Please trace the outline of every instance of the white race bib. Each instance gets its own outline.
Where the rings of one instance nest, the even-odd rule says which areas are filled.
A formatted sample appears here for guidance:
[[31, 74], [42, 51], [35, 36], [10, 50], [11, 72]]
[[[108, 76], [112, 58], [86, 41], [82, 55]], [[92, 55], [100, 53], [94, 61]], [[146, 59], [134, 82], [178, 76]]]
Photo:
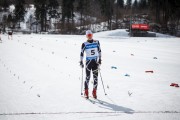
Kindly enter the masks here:
[[98, 55], [99, 55], [98, 52], [98, 44], [96, 43], [88, 43], [90, 44], [86, 44], [86, 49], [85, 47], [86, 51], [85, 49], [86, 53], [86, 60], [97, 59]]

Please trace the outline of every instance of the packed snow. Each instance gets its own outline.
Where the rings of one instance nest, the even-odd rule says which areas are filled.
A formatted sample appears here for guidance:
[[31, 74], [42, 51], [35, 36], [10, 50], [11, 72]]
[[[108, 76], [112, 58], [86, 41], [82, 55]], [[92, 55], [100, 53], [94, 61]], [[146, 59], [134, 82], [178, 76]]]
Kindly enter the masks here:
[[[104, 102], [102, 104], [95, 100], [95, 105], [81, 96], [81, 86], [82, 76], [85, 81], [85, 70], [82, 71], [79, 65], [81, 44], [86, 40], [85, 35], [35, 35], [37, 34], [25, 35], [15, 34], [12, 39], [9, 40], [7, 35], [1, 35], [2, 43], [0, 43], [0, 120], [76, 120], [80, 119], [87, 120], [144, 120], [180, 120], [180, 87], [169, 86], [172, 83], [180, 84], [180, 61], [180, 39], [164, 35], [160, 35], [156, 38], [134, 37], [128, 37], [126, 30], [113, 30], [94, 34], [94, 39], [100, 41], [102, 52], [102, 64], [100, 68], [101, 77], [99, 74], [97, 97]], [[93, 80], [91, 76], [91, 80], [89, 85], [90, 95], [91, 95], [93, 84]], [[107, 96], [104, 92], [101, 79], [102, 78]]]

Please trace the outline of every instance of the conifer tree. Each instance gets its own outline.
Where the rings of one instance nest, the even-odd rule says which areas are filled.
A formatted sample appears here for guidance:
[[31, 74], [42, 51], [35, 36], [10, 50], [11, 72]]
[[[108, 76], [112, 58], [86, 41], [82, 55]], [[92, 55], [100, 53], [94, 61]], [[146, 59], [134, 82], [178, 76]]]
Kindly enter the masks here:
[[15, 4], [16, 2], [15, 7], [15, 19], [18, 24], [19, 22], [19, 29], [20, 27], [20, 22], [24, 21], [24, 17], [26, 12], [25, 9], [24, 4], [25, 6], [25, 0], [16, 0]]
[[41, 31], [46, 31], [46, 27], [44, 26], [46, 26], [47, 12], [47, 0], [34, 0], [34, 4], [36, 9], [35, 13], [36, 17], [37, 23], [40, 23], [41, 27]]
[[112, 22], [113, 10], [114, 0], [99, 0], [100, 6], [101, 6], [101, 10], [102, 16], [103, 14], [108, 23], [108, 29], [111, 30], [112, 28]]

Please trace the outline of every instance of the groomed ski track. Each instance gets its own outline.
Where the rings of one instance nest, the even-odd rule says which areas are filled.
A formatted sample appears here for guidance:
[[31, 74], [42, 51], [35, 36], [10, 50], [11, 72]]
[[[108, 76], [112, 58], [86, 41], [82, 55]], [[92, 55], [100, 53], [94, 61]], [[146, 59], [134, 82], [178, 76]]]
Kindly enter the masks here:
[[171, 113], [180, 114], [180, 111], [139, 111], [125, 112], [126, 111], [122, 112], [116, 111], [118, 112], [114, 111], [116, 112], [105, 112], [101, 111], [103, 112], [37, 112], [23, 113], [2, 113], [0, 114], [1, 116], [6, 115], [37, 115], [37, 114], [41, 115], [45, 114], [43, 115], [51, 114], [49, 115], [53, 114], [51, 115], [56, 114], [107, 114], [111, 113], [118, 114], [126, 113], [131, 114], [139, 114], [144, 113], [142, 114], [146, 113], [150, 113], [157, 114], [162, 113], [166, 114]]

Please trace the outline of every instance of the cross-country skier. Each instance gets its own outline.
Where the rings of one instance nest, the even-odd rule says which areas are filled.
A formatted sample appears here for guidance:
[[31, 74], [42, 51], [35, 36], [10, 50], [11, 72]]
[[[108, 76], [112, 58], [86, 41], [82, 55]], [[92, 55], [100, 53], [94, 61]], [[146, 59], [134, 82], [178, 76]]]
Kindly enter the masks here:
[[86, 98], [89, 98], [89, 94], [88, 90], [89, 82], [91, 73], [91, 69], [93, 73], [93, 78], [94, 82], [92, 94], [95, 99], [97, 98], [97, 94], [96, 94], [98, 82], [98, 68], [101, 63], [101, 51], [100, 44], [98, 40], [94, 40], [93, 37], [93, 33], [89, 30], [86, 31], [86, 36], [88, 40], [82, 44], [81, 48], [80, 59], [80, 65], [83, 69], [84, 67], [83, 61], [84, 53], [85, 50], [86, 54], [86, 79], [84, 83], [84, 86], [85, 90], [84, 94]]

